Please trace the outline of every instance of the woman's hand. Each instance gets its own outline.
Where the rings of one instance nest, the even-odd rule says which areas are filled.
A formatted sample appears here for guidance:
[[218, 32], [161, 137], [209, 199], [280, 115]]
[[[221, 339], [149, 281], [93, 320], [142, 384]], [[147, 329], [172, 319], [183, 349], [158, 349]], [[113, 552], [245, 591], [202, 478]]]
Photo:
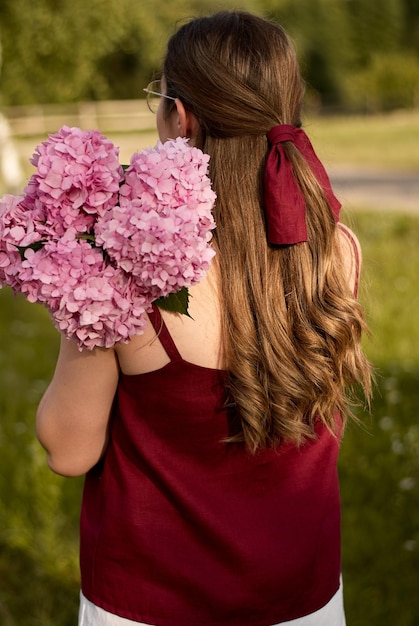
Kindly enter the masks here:
[[59, 357], [53, 378], [41, 401], [37, 412], [36, 427], [38, 439], [47, 452], [48, 465], [54, 472], [67, 476], [77, 476], [85, 473], [98, 462], [106, 448], [108, 437], [108, 425], [119, 376], [118, 362], [114, 350], [97, 349], [79, 351], [75, 341], [62, 337]]

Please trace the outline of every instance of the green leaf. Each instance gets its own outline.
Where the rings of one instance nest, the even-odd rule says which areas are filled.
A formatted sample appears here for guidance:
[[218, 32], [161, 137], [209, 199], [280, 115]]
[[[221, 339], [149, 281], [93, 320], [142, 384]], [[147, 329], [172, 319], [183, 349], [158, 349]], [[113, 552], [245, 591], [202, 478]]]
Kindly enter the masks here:
[[39, 250], [43, 247], [46, 242], [46, 240], [42, 240], [35, 242], [27, 246], [20, 246], [16, 245], [15, 247], [16, 247], [20, 255], [22, 260], [24, 260], [24, 256], [25, 252], [27, 249], [31, 249], [35, 251], [35, 252]]
[[81, 239], [86, 241], [94, 246], [95, 242], [95, 238], [94, 234], [90, 233], [79, 233], [76, 235], [76, 239]]
[[170, 294], [168, 296], [159, 298], [153, 302], [160, 308], [167, 311], [184, 314], [191, 318], [188, 311], [189, 299], [189, 292], [187, 288], [183, 287], [178, 292]]

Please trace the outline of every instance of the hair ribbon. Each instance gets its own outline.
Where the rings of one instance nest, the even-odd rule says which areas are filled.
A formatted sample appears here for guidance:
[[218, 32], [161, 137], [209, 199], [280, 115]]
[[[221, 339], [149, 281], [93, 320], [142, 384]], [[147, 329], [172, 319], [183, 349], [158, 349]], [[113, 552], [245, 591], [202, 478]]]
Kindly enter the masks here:
[[308, 241], [306, 222], [306, 204], [304, 196], [282, 144], [287, 141], [292, 141], [307, 162], [317, 180], [322, 187], [333, 214], [335, 221], [338, 222], [341, 204], [334, 195], [329, 178], [324, 167], [318, 158], [309, 139], [304, 131], [291, 125], [277, 125], [266, 134], [270, 147], [266, 163], [264, 177], [264, 204], [267, 228], [267, 235], [269, 243], [279, 245], [289, 245]]

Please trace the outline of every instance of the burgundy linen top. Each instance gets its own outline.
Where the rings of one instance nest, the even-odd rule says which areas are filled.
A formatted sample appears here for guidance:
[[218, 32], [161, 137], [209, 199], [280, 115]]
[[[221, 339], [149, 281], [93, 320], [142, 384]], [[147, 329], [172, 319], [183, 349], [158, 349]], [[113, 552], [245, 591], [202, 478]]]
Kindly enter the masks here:
[[316, 439], [299, 448], [289, 444], [250, 455], [241, 444], [227, 444], [222, 441], [229, 433], [228, 413], [223, 409], [225, 372], [195, 365], [182, 359], [156, 308], [151, 320], [171, 361], [159, 370], [132, 376], [121, 374], [111, 427], [110, 443], [104, 458], [86, 475], [81, 518], [81, 561], [82, 591], [90, 601], [110, 612], [129, 619], [161, 626], [266, 626], [306, 615], [319, 609], [329, 601], [339, 587], [340, 564], [340, 507], [337, 468], [339, 441], [319, 424]]

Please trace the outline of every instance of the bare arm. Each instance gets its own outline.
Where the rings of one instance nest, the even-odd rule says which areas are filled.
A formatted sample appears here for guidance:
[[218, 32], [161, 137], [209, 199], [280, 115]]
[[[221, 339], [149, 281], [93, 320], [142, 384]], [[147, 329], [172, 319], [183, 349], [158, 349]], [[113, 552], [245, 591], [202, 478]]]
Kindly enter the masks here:
[[99, 349], [79, 351], [75, 342], [62, 337], [60, 352], [53, 378], [41, 401], [37, 411], [36, 426], [38, 439], [46, 450], [48, 463], [51, 469], [56, 473], [68, 476], [82, 475], [95, 465], [102, 455], [107, 443], [109, 418], [117, 385], [119, 371], [115, 351]]

